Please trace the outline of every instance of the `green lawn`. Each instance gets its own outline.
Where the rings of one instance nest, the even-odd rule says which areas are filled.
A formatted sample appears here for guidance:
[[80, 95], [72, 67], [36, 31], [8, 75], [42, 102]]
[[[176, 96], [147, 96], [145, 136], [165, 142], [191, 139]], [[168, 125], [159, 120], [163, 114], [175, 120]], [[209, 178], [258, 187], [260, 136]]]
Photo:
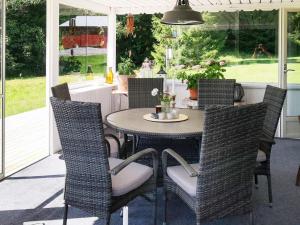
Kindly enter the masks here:
[[34, 77], [32, 78], [17, 79], [7, 80], [6, 83], [6, 116], [14, 115], [20, 113], [45, 106], [45, 97], [46, 99], [45, 88], [46, 82], [45, 77]]
[[[26, 78], [20, 79], [20, 78], [8, 80], [6, 82], [6, 115], [8, 116], [32, 110], [45, 106], [45, 77], [33, 77], [31, 78]], [[226, 67], [225, 77], [235, 79], [239, 82], [251, 82], [274, 83], [278, 82], [278, 64], [274, 60], [269, 63], [263, 63], [264, 61], [258, 62], [249, 60], [244, 64], [240, 65], [236, 61], [232, 60], [233, 63]], [[295, 59], [294, 62], [289, 64], [289, 68], [295, 70], [295, 72], [289, 72], [288, 77], [288, 82], [300, 84], [300, 64], [299, 59]], [[85, 79], [84, 75], [84, 71], [82, 68], [82, 74], [78, 73], [77, 75], [68, 75], [60, 76], [59, 83], [66, 82], [70, 83], [75, 82], [79, 82]], [[99, 75], [103, 76], [104, 71], [95, 66], [95, 75]], [[90, 63], [96, 63], [91, 60]], [[243, 63], [241, 60], [239, 63]]]
[[[277, 83], [278, 81], [278, 65], [277, 63], [273, 63], [267, 64], [268, 63], [264, 63], [262, 64], [255, 64], [237, 65], [227, 66], [226, 68], [225, 77], [228, 79], [236, 79], [238, 83], [239, 82], [249, 82], [272, 83]], [[296, 71], [292, 72], [288, 72], [288, 82], [291, 83], [295, 83], [300, 84], [300, 63], [290, 63], [289, 65], [289, 69], [293, 69]]]
[[[46, 86], [46, 80], [44, 76], [42, 77], [21, 78], [6, 80], [6, 116], [14, 115], [17, 114], [39, 108], [45, 107], [45, 103], [46, 93], [45, 94]], [[74, 82], [78, 80], [78, 76], [70, 75], [60, 77], [60, 82]]]
[[[6, 84], [6, 116], [14, 115], [20, 113], [43, 107], [45, 106], [45, 100], [46, 96], [45, 92], [46, 88], [46, 80], [44, 76], [39, 77], [19, 78], [11, 79], [7, 79]], [[86, 56], [75, 56], [80, 61], [82, 65], [80, 73], [72, 73], [72, 75], [63, 75], [59, 77], [59, 83], [67, 82], [68, 83], [72, 83], [81, 82], [85, 79], [85, 75], [87, 71], [87, 65], [91, 65], [95, 76], [104, 76], [105, 72], [106, 64], [106, 56], [104, 55]]]
[[[80, 61], [81, 65], [80, 74], [84, 75], [85, 73], [86, 75], [88, 65], [91, 65], [92, 67], [93, 72], [95, 75], [99, 75], [103, 76], [106, 71], [105, 71], [107, 63], [106, 55], [93, 55], [91, 56], [75, 56], [74, 58], [79, 61]], [[64, 57], [65, 59], [69, 57]]]

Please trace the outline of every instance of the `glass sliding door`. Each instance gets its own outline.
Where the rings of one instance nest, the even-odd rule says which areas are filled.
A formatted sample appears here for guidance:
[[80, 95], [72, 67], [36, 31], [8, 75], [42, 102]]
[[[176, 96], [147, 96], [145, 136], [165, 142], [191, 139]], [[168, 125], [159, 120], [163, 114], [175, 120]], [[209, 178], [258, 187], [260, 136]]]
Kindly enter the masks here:
[[6, 57], [7, 61], [6, 65], [5, 84], [5, 176], [8, 176], [36, 162], [49, 155], [48, 115], [48, 111], [46, 107], [46, 91], [45, 60], [46, 38], [46, 21], [44, 17], [46, 8], [46, 1], [31, 1], [27, 4], [14, 4], [14, 1], [7, 1], [6, 14], [6, 25], [7, 29], [6, 36]]
[[287, 33], [285, 40], [284, 39], [286, 49], [285, 54], [285, 58], [283, 76], [285, 85], [288, 91], [287, 94], [287, 100], [284, 113], [285, 114], [284, 123], [284, 136], [288, 138], [300, 138], [300, 81], [300, 10], [298, 11], [288, 11], [285, 20], [286, 25]]
[[4, 178], [5, 172], [5, 168], [4, 147], [4, 115], [3, 113], [5, 109], [4, 93], [5, 87], [4, 89], [5, 81], [5, 59], [5, 29], [5, 2], [4, 0], [0, 0], [0, 179]]

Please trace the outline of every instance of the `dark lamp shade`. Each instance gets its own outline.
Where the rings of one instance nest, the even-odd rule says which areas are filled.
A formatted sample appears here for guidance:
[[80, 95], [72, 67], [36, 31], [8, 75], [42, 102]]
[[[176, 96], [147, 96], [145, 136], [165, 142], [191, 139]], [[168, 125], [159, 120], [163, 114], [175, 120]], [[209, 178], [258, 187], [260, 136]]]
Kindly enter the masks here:
[[197, 11], [194, 11], [188, 4], [186, 5], [176, 5], [173, 9], [172, 11], [169, 11], [165, 13], [161, 21], [161, 23], [171, 25], [192, 25], [203, 24], [204, 22], [201, 13]]

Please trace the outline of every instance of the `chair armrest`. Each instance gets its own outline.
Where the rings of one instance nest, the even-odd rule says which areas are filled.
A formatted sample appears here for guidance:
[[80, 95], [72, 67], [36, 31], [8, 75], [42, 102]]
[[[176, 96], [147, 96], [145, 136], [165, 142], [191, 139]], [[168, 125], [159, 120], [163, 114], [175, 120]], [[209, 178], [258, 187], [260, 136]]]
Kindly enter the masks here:
[[109, 171], [110, 174], [115, 175], [116, 175], [123, 169], [131, 163], [134, 162], [140, 158], [146, 155], [152, 154], [153, 164], [154, 174], [155, 178], [157, 177], [158, 161], [158, 155], [156, 150], [152, 148], [148, 148], [148, 149], [143, 150], [129, 157], [124, 161]]
[[168, 155], [172, 156], [175, 160], [179, 162], [182, 167], [183, 167], [190, 177], [195, 177], [199, 175], [199, 173], [192, 168], [182, 157], [173, 150], [171, 149], [165, 149], [162, 153], [162, 161], [164, 173], [166, 174], [167, 166], [167, 161]]
[[113, 139], [117, 144], [118, 148], [118, 152], [120, 153], [121, 145], [119, 140], [115, 135], [111, 134], [104, 134], [105, 138], [109, 138], [108, 137]]
[[261, 139], [260, 137], [260, 142], [264, 142], [264, 143], [272, 145], [276, 144], [277, 143], [273, 140], [275, 139], [265, 138], [267, 137], [262, 137]]
[[106, 139], [104, 140], [107, 147], [107, 151], [109, 158], [111, 155], [111, 147], [109, 141]]

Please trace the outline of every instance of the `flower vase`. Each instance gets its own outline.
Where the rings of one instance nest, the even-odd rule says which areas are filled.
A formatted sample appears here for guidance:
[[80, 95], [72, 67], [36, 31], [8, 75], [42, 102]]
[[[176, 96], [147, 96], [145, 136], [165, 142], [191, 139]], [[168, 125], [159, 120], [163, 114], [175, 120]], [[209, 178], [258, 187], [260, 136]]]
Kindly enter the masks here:
[[171, 106], [170, 108], [170, 102], [168, 101], [161, 101], [161, 104], [162, 112], [169, 113], [170, 111]]

